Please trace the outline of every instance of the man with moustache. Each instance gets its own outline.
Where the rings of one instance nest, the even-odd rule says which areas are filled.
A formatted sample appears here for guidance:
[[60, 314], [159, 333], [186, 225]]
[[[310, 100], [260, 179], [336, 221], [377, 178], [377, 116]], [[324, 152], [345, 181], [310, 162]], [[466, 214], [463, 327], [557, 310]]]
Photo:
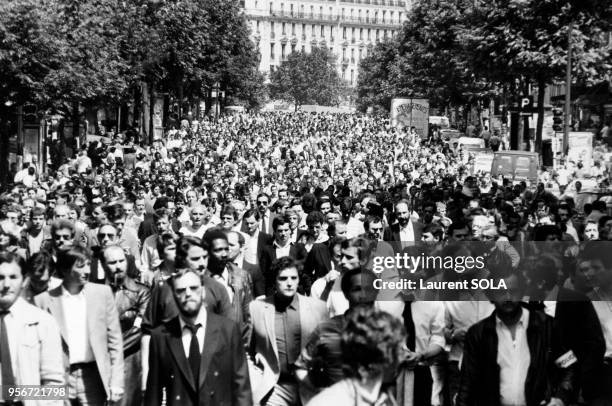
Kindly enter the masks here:
[[106, 281], [113, 291], [118, 312], [123, 339], [124, 369], [125, 375], [126, 391], [119, 405], [125, 406], [138, 405], [142, 402], [141, 392], [137, 383], [141, 381], [141, 341], [142, 335], [141, 326], [145, 311], [150, 298], [150, 291], [146, 285], [140, 283], [128, 274], [128, 262], [127, 255], [121, 247], [114, 245], [105, 247], [101, 254], [102, 264], [106, 274]]
[[179, 314], [152, 331], [149, 358], [150, 371], [146, 387], [145, 404], [151, 406], [158, 406], [164, 403], [168, 406], [197, 406], [201, 405], [214, 406], [218, 405], [245, 406], [253, 405], [246, 359], [239, 329], [235, 323], [206, 310], [203, 304], [203, 289], [201, 275], [193, 269], [182, 269], [168, 279]]
[[409, 209], [409, 203], [405, 200], [401, 200], [395, 204], [395, 214], [398, 222], [385, 229], [383, 239], [384, 241], [405, 242], [413, 243], [416, 242], [421, 241], [422, 229], [422, 224], [418, 222], [413, 221], [411, 217], [411, 212]]
[[553, 319], [541, 311], [529, 310], [521, 305], [524, 288], [522, 274], [509, 272], [498, 277], [496, 283], [504, 281], [506, 289], [492, 290], [489, 295], [495, 307], [494, 313], [470, 328], [465, 337], [460, 386], [456, 401], [456, 406], [481, 405], [538, 405], [557, 406], [568, 405], [575, 394], [575, 375], [576, 361], [569, 350], [553, 340]]
[[[64, 367], [62, 357], [62, 346], [59, 328], [55, 320], [51, 315], [28, 303], [21, 296], [21, 291], [25, 283], [25, 265], [22, 258], [12, 253], [6, 252], [0, 252], [0, 336], [1, 384], [5, 388], [17, 385], [65, 385]], [[0, 395], [0, 404], [16, 406], [34, 406], [39, 403], [32, 400], [18, 401], [10, 403], [10, 399], [3, 397], [8, 392], [2, 391]], [[50, 406], [63, 406], [63, 400], [57, 400], [44, 403]]]
[[[182, 237], [177, 241], [176, 248], [175, 268], [180, 269], [189, 268], [201, 275], [204, 294], [203, 300], [206, 307], [213, 313], [229, 318], [232, 313], [232, 305], [225, 287], [211, 277], [205, 274], [208, 263], [208, 245], [192, 237]], [[171, 286], [165, 281], [154, 286], [151, 292], [151, 297], [142, 322], [143, 338], [142, 342], [143, 352], [143, 391], [145, 388], [148, 367], [148, 353], [150, 334], [153, 329], [176, 316], [179, 310], [173, 297]]]

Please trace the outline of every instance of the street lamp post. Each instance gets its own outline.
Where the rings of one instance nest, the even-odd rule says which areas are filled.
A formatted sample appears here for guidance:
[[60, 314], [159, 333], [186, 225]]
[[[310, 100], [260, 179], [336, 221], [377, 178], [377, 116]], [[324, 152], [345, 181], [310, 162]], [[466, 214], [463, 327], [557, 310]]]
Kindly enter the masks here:
[[568, 49], [566, 71], [566, 90], [565, 95], [564, 118], [563, 146], [563, 156], [567, 153], [571, 120], [571, 81], [572, 59], [572, 34], [573, 28], [571, 23], [568, 28]]

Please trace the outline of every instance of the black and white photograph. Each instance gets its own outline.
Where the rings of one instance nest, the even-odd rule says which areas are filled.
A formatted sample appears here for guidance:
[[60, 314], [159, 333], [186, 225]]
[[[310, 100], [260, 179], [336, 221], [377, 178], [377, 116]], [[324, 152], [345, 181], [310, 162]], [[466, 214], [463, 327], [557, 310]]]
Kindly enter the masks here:
[[0, 0], [0, 406], [612, 406], [612, 0]]

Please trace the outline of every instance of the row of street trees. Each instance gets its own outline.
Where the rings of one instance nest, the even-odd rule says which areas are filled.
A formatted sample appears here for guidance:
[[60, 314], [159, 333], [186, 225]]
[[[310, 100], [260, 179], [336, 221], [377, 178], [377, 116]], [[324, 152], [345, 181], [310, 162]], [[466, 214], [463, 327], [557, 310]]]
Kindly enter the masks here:
[[157, 92], [164, 92], [183, 102], [210, 97], [210, 89], [217, 81], [230, 98], [253, 106], [262, 101], [264, 77], [258, 72], [259, 55], [249, 38], [249, 28], [235, 0], [12, 0], [0, 3], [0, 92], [4, 106], [35, 102], [42, 109], [61, 114], [78, 124], [82, 109], [134, 100], [136, 113], [142, 105], [141, 83], [146, 83], [153, 100]]
[[569, 37], [571, 37], [573, 56], [573, 76], [575, 80], [588, 83], [605, 80], [611, 66], [609, 36], [612, 29], [612, 2], [607, 0], [468, 0], [417, 0], [413, 5], [402, 31], [398, 37], [380, 44], [361, 62], [358, 84], [358, 107], [365, 110], [369, 106], [376, 106], [388, 110], [393, 96], [426, 96], [436, 107], [479, 106], [494, 97], [508, 102], [521, 94], [525, 94], [529, 86], [536, 87], [538, 96], [538, 119], [536, 131], [536, 149], [540, 148], [544, 113], [544, 92], [546, 87], [563, 79], [567, 61]]

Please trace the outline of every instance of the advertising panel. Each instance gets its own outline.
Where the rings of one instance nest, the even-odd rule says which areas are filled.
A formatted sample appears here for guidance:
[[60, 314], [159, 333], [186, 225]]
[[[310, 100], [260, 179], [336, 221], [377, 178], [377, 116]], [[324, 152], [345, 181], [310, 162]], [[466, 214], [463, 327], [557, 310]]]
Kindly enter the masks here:
[[426, 138], [428, 135], [429, 119], [429, 103], [428, 99], [414, 98], [397, 98], [392, 100], [391, 107], [391, 122], [393, 126], [400, 128], [409, 127], [407, 128], [415, 127], [415, 132], [422, 138]]

